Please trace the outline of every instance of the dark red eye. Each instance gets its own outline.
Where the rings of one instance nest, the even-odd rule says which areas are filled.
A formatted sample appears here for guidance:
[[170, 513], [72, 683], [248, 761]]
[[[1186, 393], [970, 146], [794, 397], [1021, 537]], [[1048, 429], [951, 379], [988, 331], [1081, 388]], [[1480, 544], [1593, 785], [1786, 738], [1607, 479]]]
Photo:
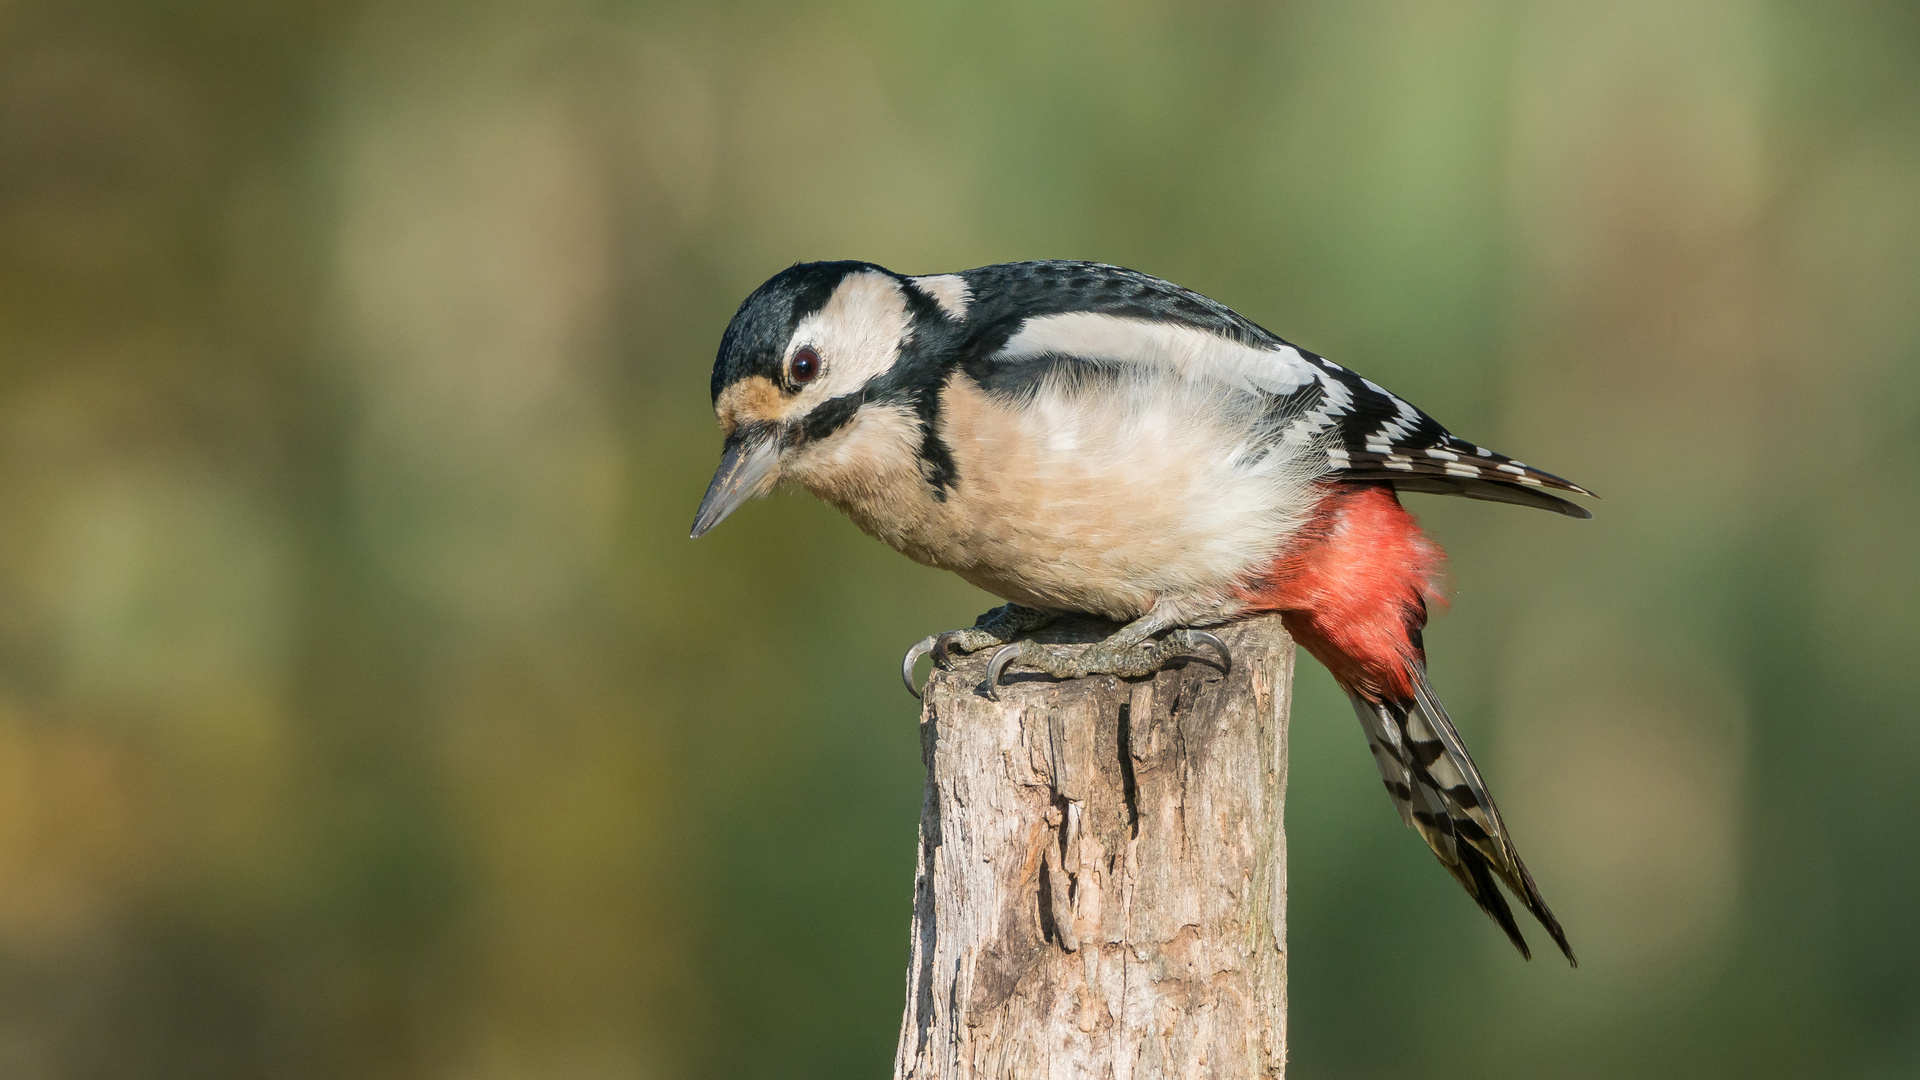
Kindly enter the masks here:
[[795, 354], [790, 363], [790, 379], [796, 383], [808, 383], [819, 374], [821, 363], [817, 353], [810, 347], [802, 347]]

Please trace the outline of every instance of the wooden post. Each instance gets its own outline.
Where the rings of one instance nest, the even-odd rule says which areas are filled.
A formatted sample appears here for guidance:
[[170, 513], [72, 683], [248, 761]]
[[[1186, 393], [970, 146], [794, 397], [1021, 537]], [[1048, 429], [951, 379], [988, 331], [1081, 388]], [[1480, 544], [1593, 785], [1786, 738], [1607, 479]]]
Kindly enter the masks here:
[[[986, 652], [930, 679], [922, 715], [923, 756], [928, 770], [921, 825], [906, 1006], [895, 1070], [898, 1079], [1282, 1077], [1286, 1050], [1285, 847], [1282, 815], [1293, 648], [1278, 619], [1269, 616], [1219, 629], [1235, 660], [1229, 677], [1200, 658], [1136, 683], [1103, 676], [1062, 683], [1016, 668], [994, 702], [982, 694]], [[1112, 627], [1083, 623], [1054, 628], [1040, 639], [1088, 643]]]

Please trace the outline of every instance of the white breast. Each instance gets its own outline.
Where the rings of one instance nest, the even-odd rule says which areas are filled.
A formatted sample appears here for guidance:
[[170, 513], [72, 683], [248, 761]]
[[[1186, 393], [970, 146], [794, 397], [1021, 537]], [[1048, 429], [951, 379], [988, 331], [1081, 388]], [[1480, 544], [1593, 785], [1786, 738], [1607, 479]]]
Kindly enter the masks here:
[[785, 474], [849, 515], [863, 530], [924, 564], [948, 569], [1001, 598], [1028, 605], [1098, 613], [1116, 619], [1136, 618], [1163, 597], [1219, 599], [1267, 563], [1309, 517], [1324, 456], [1279, 438], [1283, 423], [1263, 414], [1259, 397], [1214, 384], [1144, 373], [1077, 383], [1065, 377], [1044, 381], [1028, 395], [991, 395], [957, 372], [943, 388], [939, 434], [953, 455], [958, 477], [939, 499], [919, 456], [919, 422], [905, 406], [870, 406], [842, 431], [805, 449]]
[[941, 434], [955, 457], [960, 479], [947, 500], [939, 534], [926, 536], [928, 559], [1005, 598], [1027, 604], [1098, 612], [1116, 618], [1135, 618], [1161, 597], [1217, 596], [1266, 563], [1311, 514], [1312, 455], [1282, 452], [1255, 396], [1200, 382], [1151, 375], [1077, 384], [1067, 379], [1048, 380], [1028, 398], [990, 396], [961, 375], [946, 387]]

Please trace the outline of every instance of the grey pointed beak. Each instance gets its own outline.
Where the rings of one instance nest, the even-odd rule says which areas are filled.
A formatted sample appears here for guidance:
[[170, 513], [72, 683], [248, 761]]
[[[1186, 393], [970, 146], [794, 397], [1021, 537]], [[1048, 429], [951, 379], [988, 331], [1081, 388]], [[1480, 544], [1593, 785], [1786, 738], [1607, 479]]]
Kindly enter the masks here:
[[699, 508], [690, 536], [695, 539], [708, 532], [749, 499], [764, 492], [774, 477], [779, 457], [777, 441], [772, 433], [764, 430], [752, 431], [743, 428], [727, 440], [722, 458]]

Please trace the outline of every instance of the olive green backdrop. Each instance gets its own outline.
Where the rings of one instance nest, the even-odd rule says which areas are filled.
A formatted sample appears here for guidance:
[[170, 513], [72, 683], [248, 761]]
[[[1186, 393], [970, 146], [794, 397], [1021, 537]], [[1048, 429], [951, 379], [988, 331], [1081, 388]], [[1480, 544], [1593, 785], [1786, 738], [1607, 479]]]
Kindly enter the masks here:
[[913, 273], [1039, 256], [1111, 260], [1189, 284], [1411, 398], [1457, 431], [1599, 490], [1595, 521], [1416, 495], [1409, 502], [1451, 552], [1457, 608], [1429, 631], [1434, 673], [1584, 964], [1522, 963], [1394, 817], [1345, 703], [1316, 666], [1299, 677], [1290, 806], [1294, 1073], [1302, 1077], [1900, 1077], [1920, 1075], [1920, 442], [1920, 11], [1900, 2], [778, 3], [0, 0], [0, 1075], [21, 1078], [833, 1078], [884, 1075], [898, 1030], [921, 774], [914, 711], [894, 667], [914, 637], [969, 621], [990, 599], [884, 549], [802, 495], [753, 504], [698, 544], [685, 534], [718, 449], [706, 384], [720, 330], [748, 290], [793, 260], [860, 257]]

